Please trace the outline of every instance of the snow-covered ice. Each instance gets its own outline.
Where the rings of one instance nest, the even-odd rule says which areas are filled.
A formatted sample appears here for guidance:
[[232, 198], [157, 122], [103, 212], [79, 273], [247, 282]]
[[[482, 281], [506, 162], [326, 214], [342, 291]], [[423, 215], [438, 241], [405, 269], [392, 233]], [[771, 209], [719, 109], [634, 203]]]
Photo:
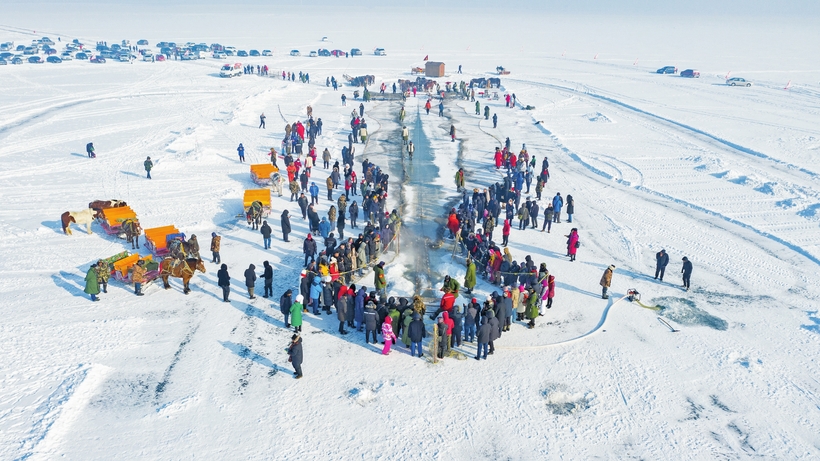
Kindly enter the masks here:
[[[506, 24], [497, 10], [482, 4], [472, 11], [431, 10], [437, 14], [378, 8], [369, 13], [329, 10], [313, 15], [252, 3], [238, 7], [218, 4], [193, 13], [184, 5], [169, 5], [166, 14], [105, 3], [88, 10], [67, 5], [15, 4], [5, 10], [0, 40], [22, 43], [44, 36], [115, 42], [123, 38], [204, 42], [275, 51], [273, 56], [235, 59], [311, 75], [310, 85], [251, 75], [221, 80], [218, 60], [91, 64], [83, 61], [0, 67], [0, 317], [0, 459], [626, 459], [817, 459], [820, 455], [820, 319], [820, 71], [813, 60], [820, 39], [815, 16], [681, 17], [522, 14]], [[508, 136], [516, 152], [523, 142], [538, 161], [549, 156], [551, 177], [540, 206], [558, 192], [575, 197], [574, 223], [555, 224], [550, 234], [513, 228], [510, 249], [515, 258], [546, 262], [558, 284], [553, 308], [529, 331], [519, 322], [496, 342], [497, 352], [486, 361], [446, 359], [437, 364], [409, 356], [401, 344], [386, 358], [359, 333], [338, 336], [336, 316], [304, 316], [304, 379], [293, 381], [285, 350], [290, 338], [276, 302], [248, 299], [240, 276], [248, 265], [269, 261], [275, 268], [274, 298], [297, 285], [306, 225], [288, 195], [272, 198], [273, 249], [262, 250], [261, 236], [238, 218], [245, 188], [254, 188], [247, 165], [237, 162], [236, 145], [243, 142], [249, 163], [267, 162], [269, 147], [279, 147], [286, 123], [305, 118], [308, 103], [325, 124], [317, 145], [339, 159], [354, 104], [323, 84], [327, 76], [374, 74], [378, 83], [407, 77], [424, 56], [447, 63], [447, 82], [490, 76], [498, 64], [510, 69], [495, 100], [480, 100], [499, 116], [499, 127], [474, 114], [474, 102], [448, 98], [443, 118], [424, 114], [422, 96], [408, 99], [406, 123], [429, 152], [417, 154], [415, 165], [398, 154], [398, 102], [368, 102], [369, 145], [357, 145], [357, 167], [362, 154], [391, 173], [389, 208], [404, 207], [406, 225], [419, 234], [396, 255], [385, 254], [390, 294], [409, 297], [418, 288], [438, 290], [444, 273], [463, 279], [463, 264], [440, 231], [448, 207], [459, 198], [452, 178], [459, 167], [465, 168], [468, 188], [482, 188], [502, 179], [491, 158], [494, 148]], [[214, 264], [193, 279], [191, 295], [153, 283], [141, 299], [113, 279], [101, 302], [92, 304], [82, 290], [88, 264], [128, 248], [94, 223], [91, 234], [62, 235], [58, 216], [96, 199], [123, 199], [136, 211], [144, 228], [173, 224], [188, 235], [197, 234], [204, 251], [212, 231], [222, 234], [222, 256], [233, 278], [232, 303], [221, 303]], [[352, 58], [289, 57], [287, 51], [360, 47], [366, 55]], [[653, 280], [654, 254], [663, 247], [672, 257], [663, 284]], [[565, 259], [566, 233], [577, 226], [582, 244], [574, 264]], [[694, 261], [693, 291], [679, 289], [680, 257]], [[610, 300], [601, 299], [598, 281], [608, 265], [616, 264]], [[664, 65], [699, 69], [699, 80], [653, 72]], [[279, 214], [289, 208], [293, 227], [290, 244], [281, 241]], [[323, 168], [314, 168], [322, 215], [327, 211]], [[751, 88], [731, 88], [722, 83], [727, 73], [755, 81]], [[512, 93], [531, 110], [504, 108], [503, 94]], [[622, 298], [631, 287], [640, 291], [647, 310]], [[149, 154], [156, 162], [151, 181], [144, 178], [142, 162]], [[427, 241], [430, 269], [416, 266]], [[475, 291], [481, 300], [494, 289], [482, 280]], [[83, 147], [93, 140], [98, 158], [87, 159]], [[457, 126], [457, 143], [449, 142], [449, 123]], [[267, 115], [267, 131], [256, 128], [262, 111]], [[467, 344], [457, 350], [471, 358], [475, 346]], [[388, 56], [373, 56], [374, 47], [385, 47]], [[372, 289], [371, 273], [360, 281]]]

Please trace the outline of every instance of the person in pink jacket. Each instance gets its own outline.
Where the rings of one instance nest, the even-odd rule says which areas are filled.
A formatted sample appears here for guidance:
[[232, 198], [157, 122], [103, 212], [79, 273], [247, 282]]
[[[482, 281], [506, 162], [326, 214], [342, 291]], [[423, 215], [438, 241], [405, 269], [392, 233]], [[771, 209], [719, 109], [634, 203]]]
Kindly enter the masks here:
[[579, 244], [579, 237], [578, 233], [577, 228], [573, 228], [570, 233], [570, 234], [565, 237], [568, 237], [567, 244], [567, 256], [569, 256], [571, 261], [575, 261], [577, 249], [580, 245]]
[[393, 343], [397, 338], [393, 331], [392, 326], [392, 318], [389, 316], [387, 316], [382, 326], [382, 336], [385, 343], [382, 354], [387, 355], [390, 353], [391, 347]]

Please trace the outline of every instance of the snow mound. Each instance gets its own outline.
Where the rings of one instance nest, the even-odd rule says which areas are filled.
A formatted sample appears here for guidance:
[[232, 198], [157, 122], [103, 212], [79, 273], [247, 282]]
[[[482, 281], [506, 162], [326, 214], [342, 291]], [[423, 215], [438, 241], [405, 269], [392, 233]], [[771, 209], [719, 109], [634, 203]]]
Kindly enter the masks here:
[[613, 123], [611, 122], [613, 121], [603, 114], [599, 112], [595, 112], [593, 113], [585, 114], [584, 117], [588, 119], [591, 123], [592, 122]]
[[391, 385], [393, 384], [382, 382], [374, 384], [369, 384], [365, 381], [360, 382], [358, 387], [354, 387], [347, 392], [347, 397], [353, 402], [363, 407], [367, 406], [378, 399], [378, 395], [382, 389], [386, 384]]
[[595, 398], [595, 394], [591, 392], [570, 392], [565, 385], [559, 384], [552, 384], [542, 391], [542, 395], [546, 400], [546, 404], [549, 411], [556, 415], [564, 416], [578, 413], [588, 409]]
[[709, 313], [697, 307], [693, 301], [687, 299], [675, 297], [663, 297], [652, 300], [656, 305], [661, 308], [660, 314], [670, 320], [683, 325], [702, 326], [707, 326], [716, 330], [724, 331], [728, 329], [728, 322]]

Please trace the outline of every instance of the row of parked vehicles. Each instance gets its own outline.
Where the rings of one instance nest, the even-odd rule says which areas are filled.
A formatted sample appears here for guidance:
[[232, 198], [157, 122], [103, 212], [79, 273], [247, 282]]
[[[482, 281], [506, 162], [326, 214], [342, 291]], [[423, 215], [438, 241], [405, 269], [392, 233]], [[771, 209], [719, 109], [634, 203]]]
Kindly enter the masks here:
[[[352, 48], [349, 53], [338, 49], [334, 50], [320, 49], [316, 51], [310, 51], [308, 54], [309, 57], [315, 57], [319, 56], [324, 57], [339, 57], [360, 56], [363, 54], [361, 50], [357, 48]], [[382, 48], [376, 48], [374, 51], [374, 55], [379, 56], [386, 56], [386, 51]], [[297, 49], [295, 49], [290, 52], [290, 56], [301, 56], [301, 52]]]
[[[751, 87], [753, 83], [741, 77], [739, 77], [726, 78], [726, 84], [730, 86], [740, 86]], [[700, 78], [700, 71], [693, 69], [687, 69], [680, 72], [680, 76], [687, 78]], [[679, 69], [675, 66], [665, 66], [656, 70], [656, 74], [677, 74]]]

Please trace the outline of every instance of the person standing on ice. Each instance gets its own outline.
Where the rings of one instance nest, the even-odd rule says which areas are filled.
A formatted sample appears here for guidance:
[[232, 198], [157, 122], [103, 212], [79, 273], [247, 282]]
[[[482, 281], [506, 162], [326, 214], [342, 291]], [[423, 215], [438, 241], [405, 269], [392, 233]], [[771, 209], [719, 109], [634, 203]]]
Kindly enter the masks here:
[[472, 291], [475, 286], [477, 281], [476, 274], [476, 268], [475, 264], [472, 259], [468, 257], [466, 263], [466, 272], [464, 281], [465, 293], [468, 294], [472, 294]]
[[384, 266], [385, 264], [382, 260], [378, 265], [374, 267], [374, 284], [376, 289], [379, 293], [382, 298], [386, 297], [386, 279], [384, 273]]
[[456, 137], [456, 129], [454, 125], [452, 123], [449, 131], [451, 138], [451, 142], [454, 142]]
[[681, 270], [683, 281], [683, 286], [687, 292], [690, 290], [690, 278], [693, 270], [693, 266], [687, 257], [683, 257], [682, 262], [683, 260], [683, 265]]
[[273, 296], [272, 289], [272, 285], [273, 271], [272, 267], [268, 261], [263, 261], [264, 271], [261, 277], [264, 279], [264, 293], [263, 297], [266, 298]]
[[153, 167], [153, 163], [149, 155], [144, 162], [144, 167], [146, 171], [147, 175], [147, 179], [152, 179], [150, 174], [151, 170]]
[[610, 265], [604, 272], [602, 277], [600, 281], [600, 285], [602, 286], [602, 299], [609, 299], [608, 290], [611, 285], [612, 276], [615, 269], [615, 265]]
[[290, 313], [290, 309], [292, 305], [292, 289], [287, 289], [285, 293], [280, 297], [279, 304], [280, 311], [283, 315], [284, 319], [285, 328], [290, 328], [289, 317]]
[[574, 213], [574, 200], [571, 195], [567, 195], [566, 204], [567, 221], [568, 223], [572, 223], [572, 216]]
[[255, 272], [255, 266], [251, 263], [244, 273], [246, 287], [249, 295], [250, 300], [256, 299], [254, 293], [255, 283], [257, 279]]
[[259, 128], [264, 129], [266, 128], [265, 121], [266, 117], [264, 113], [263, 112], [260, 116], [260, 123]]
[[214, 232], [212, 232], [212, 237], [210, 245], [210, 248], [212, 252], [212, 263], [216, 264], [221, 263], [220, 251], [221, 241], [221, 237]]
[[578, 233], [576, 227], [570, 230], [570, 234], [566, 236], [568, 238], [567, 243], [567, 256], [569, 256], [571, 262], [576, 260], [576, 256], [577, 250], [580, 246]]
[[387, 316], [384, 321], [382, 328], [382, 338], [385, 344], [382, 353], [384, 355], [389, 355], [393, 343], [397, 338], [393, 331], [392, 324], [392, 318], [389, 316]]
[[301, 379], [303, 376], [301, 366], [303, 360], [302, 337], [298, 334], [294, 334], [292, 337], [291, 343], [287, 349], [287, 352], [289, 357], [288, 361], [291, 363], [295, 370], [293, 374], [295, 379]]
[[553, 216], [553, 222], [561, 223], [560, 216], [561, 210], [564, 204], [563, 198], [561, 196], [559, 191], [554, 197], [552, 201], [554, 215]]
[[402, 135], [403, 145], [407, 145], [408, 143], [409, 135], [409, 131], [407, 127], [403, 125], [402, 130]]
[[244, 144], [240, 143], [237, 149], [238, 154], [240, 162], [244, 162], [245, 161], [244, 154], [245, 150], [243, 145]]
[[426, 113], [428, 116], [431, 108], [431, 101], [429, 98], [426, 102], [424, 107], [426, 111]]
[[545, 208], [544, 215], [544, 223], [541, 232], [547, 231], [549, 234], [551, 230], [551, 225], [554, 218], [554, 208], [551, 203]]
[[301, 332], [302, 328], [302, 317], [304, 297], [301, 293], [296, 298], [294, 303], [290, 307], [291, 326], [293, 326], [295, 332]]
[[497, 114], [494, 113], [492, 117], [493, 124], [493, 128], [497, 128], [497, 120], [498, 122]]
[[665, 269], [669, 262], [669, 257], [663, 248], [660, 252], [656, 253], [656, 269], [654, 279], [660, 279], [662, 282], [665, 271]]
[[139, 260], [133, 268], [132, 277], [132, 282], [134, 282], [135, 290], [135, 295], [139, 296], [143, 296], [144, 294], [141, 289], [145, 279], [146, 270], [144, 266], [144, 260]]
[[89, 142], [86, 147], [88, 158], [96, 158], [95, 149], [93, 145], [93, 142]]
[[271, 236], [272, 230], [270, 226], [265, 219], [260, 229], [260, 233], [262, 234], [263, 238], [263, 243], [264, 249], [269, 249], [271, 242]]
[[313, 240], [312, 236], [309, 232], [303, 243], [303, 252], [305, 256], [304, 266], [307, 267], [308, 265], [308, 261], [310, 258], [310, 262], [315, 262], [315, 256], [317, 252], [317, 246], [315, 240]]
[[408, 154], [410, 159], [412, 159], [415, 149], [414, 145], [412, 141], [411, 142], [410, 140], [407, 148]]
[[346, 106], [346, 102], [347, 98], [343, 93], [341, 96], [341, 100], [342, 106]]
[[222, 264], [220, 269], [217, 273], [218, 279], [218, 286], [222, 289], [223, 295], [223, 302], [229, 302], [230, 286], [230, 277], [227, 269], [228, 269], [226, 264]]
[[465, 183], [464, 174], [463, 168], [459, 168], [455, 176], [455, 184], [457, 188], [457, 191], [461, 191], [465, 187]]
[[481, 114], [480, 107], [480, 103], [481, 102], [477, 101], [475, 103], [475, 115], [479, 115]]

